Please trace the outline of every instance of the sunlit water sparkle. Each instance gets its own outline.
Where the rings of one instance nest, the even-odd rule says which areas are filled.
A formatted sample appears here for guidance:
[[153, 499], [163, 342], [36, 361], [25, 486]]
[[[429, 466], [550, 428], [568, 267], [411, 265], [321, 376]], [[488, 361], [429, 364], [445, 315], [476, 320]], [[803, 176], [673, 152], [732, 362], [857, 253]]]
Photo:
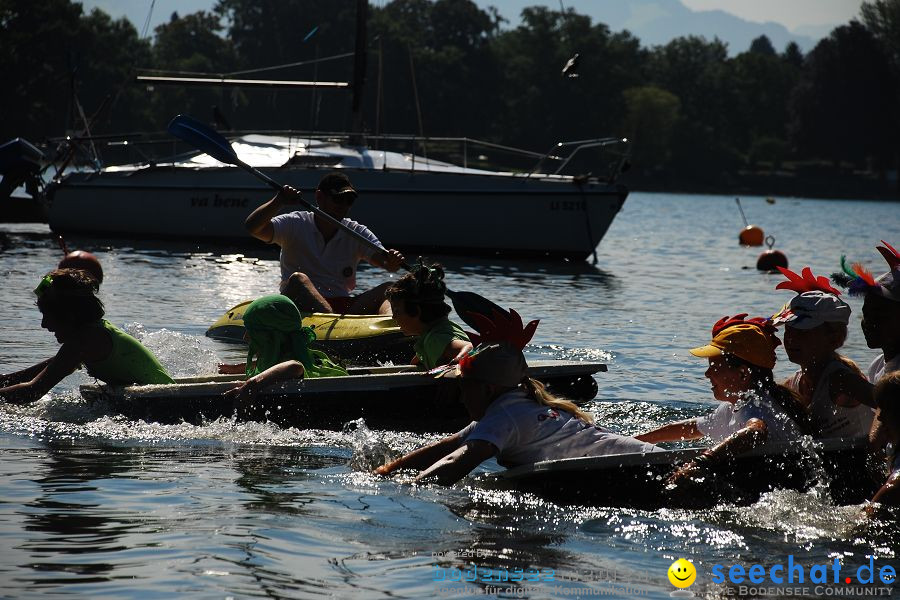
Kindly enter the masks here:
[[[573, 591], [601, 591], [607, 583], [596, 574], [614, 572], [619, 581], [637, 581], [647, 597], [665, 598], [672, 589], [664, 572], [675, 558], [690, 558], [702, 573], [712, 564], [776, 564], [792, 553], [810, 564], [840, 560], [859, 566], [873, 553], [881, 564], [897, 560], [897, 523], [865, 520], [860, 506], [835, 507], [821, 490], [769, 493], [749, 508], [723, 505], [701, 511], [559, 506], [528, 493], [487, 489], [471, 479], [450, 488], [411, 485], [407, 476], [388, 481], [368, 474], [371, 467], [440, 436], [373, 430], [358, 421], [339, 431], [285, 429], [266, 423], [240, 423], [226, 417], [200, 425], [135, 422], [80, 400], [77, 386], [93, 381], [80, 371], [30, 407], [0, 407], [0, 545], [0, 595], [21, 598], [49, 595], [78, 597], [317, 598], [437, 597], [434, 567], [462, 568], [471, 560], [492, 568], [554, 569]], [[791, 296], [772, 289], [779, 278], [755, 271], [756, 249], [740, 248], [735, 241], [742, 224], [732, 197], [633, 194], [598, 249], [598, 265], [444, 257], [449, 288], [475, 291], [542, 323], [527, 353], [529, 357], [607, 361], [610, 372], [597, 375], [601, 393], [589, 407], [603, 424], [632, 435], [671, 420], [704, 414], [714, 407], [702, 363], [685, 351], [707, 341], [711, 324], [725, 313], [772, 314]], [[242, 348], [206, 339], [202, 333], [227, 308], [275, 289], [279, 269], [273, 253], [183, 244], [160, 244], [71, 238], [68, 245], [97, 253], [107, 275], [101, 294], [110, 321], [140, 338], [176, 376], [211, 374], [219, 361], [242, 362]], [[872, 248], [879, 239], [900, 243], [896, 204], [783, 199], [770, 206], [760, 198], [741, 198], [747, 217], [774, 235], [795, 268], [809, 264], [816, 273], [830, 274], [843, 252], [878, 272], [883, 263]], [[0, 333], [0, 373], [23, 368], [51, 355], [58, 346], [41, 328], [31, 289], [60, 256], [46, 226], [7, 225], [0, 228], [5, 317]], [[843, 352], [865, 366], [874, 356], [858, 331], [860, 300], [851, 298], [851, 333]], [[723, 588], [699, 581], [692, 588], [698, 597], [723, 598]], [[363, 289], [383, 279], [383, 273], [363, 268], [358, 279]], [[530, 586], [520, 597], [553, 597], [551, 584]], [[783, 377], [792, 371], [782, 352], [777, 371]], [[500, 469], [491, 461], [478, 474]]]

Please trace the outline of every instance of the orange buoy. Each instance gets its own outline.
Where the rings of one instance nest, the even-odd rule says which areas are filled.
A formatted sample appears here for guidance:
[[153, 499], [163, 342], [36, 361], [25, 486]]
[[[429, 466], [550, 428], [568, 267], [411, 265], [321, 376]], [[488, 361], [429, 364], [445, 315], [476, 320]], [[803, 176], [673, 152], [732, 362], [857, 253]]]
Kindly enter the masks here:
[[778, 250], [772, 250], [775, 240], [774, 236], [770, 236], [766, 237], [765, 242], [769, 249], [761, 253], [757, 260], [757, 269], [766, 272], [777, 272], [777, 267], [788, 268], [788, 260], [785, 254]]
[[765, 235], [763, 231], [760, 227], [753, 225], [748, 225], [739, 233], [739, 244], [746, 246], [759, 246], [763, 245]]
[[57, 267], [61, 269], [66, 268], [83, 270], [89, 273], [97, 280], [98, 284], [103, 282], [103, 271], [99, 261], [96, 256], [89, 252], [77, 250], [78, 251], [69, 252], [59, 263]]

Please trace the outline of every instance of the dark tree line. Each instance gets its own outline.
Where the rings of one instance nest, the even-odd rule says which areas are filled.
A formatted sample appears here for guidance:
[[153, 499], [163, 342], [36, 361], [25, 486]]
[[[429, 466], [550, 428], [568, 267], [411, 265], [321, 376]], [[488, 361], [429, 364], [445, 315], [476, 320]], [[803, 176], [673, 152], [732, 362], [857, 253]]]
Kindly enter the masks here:
[[[805, 57], [794, 43], [779, 51], [763, 36], [732, 58], [720, 40], [686, 36], [649, 49], [627, 31], [615, 32], [573, 9], [525, 8], [520, 26], [509, 28], [495, 11], [484, 11], [469, 0], [395, 0], [368, 10], [368, 64], [363, 119], [368, 131], [471, 137], [545, 150], [557, 141], [616, 135], [633, 139], [635, 171], [644, 176], [678, 173], [681, 178], [715, 181], [744, 169], [779, 169], [786, 163], [819, 162], [833, 169], [897, 172], [900, 128], [900, 0], [872, 0], [862, 5], [860, 18], [835, 29]], [[344, 91], [184, 88], [135, 84], [137, 72], [213, 73], [245, 78], [352, 81], [353, 57], [311, 63], [354, 50], [355, 0], [219, 0], [212, 13], [176, 14], [143, 40], [126, 20], [114, 21], [98, 9], [87, 14], [72, 0], [0, 0], [0, 51], [5, 94], [0, 94], [1, 140], [21, 136], [36, 141], [89, 127], [92, 134], [162, 129], [170, 117], [182, 111], [209, 119], [215, 105], [233, 129], [338, 131], [351, 127], [350, 94]], [[576, 52], [579, 56], [576, 78], [562, 75], [561, 69]], [[261, 67], [307, 63], [263, 71]]]

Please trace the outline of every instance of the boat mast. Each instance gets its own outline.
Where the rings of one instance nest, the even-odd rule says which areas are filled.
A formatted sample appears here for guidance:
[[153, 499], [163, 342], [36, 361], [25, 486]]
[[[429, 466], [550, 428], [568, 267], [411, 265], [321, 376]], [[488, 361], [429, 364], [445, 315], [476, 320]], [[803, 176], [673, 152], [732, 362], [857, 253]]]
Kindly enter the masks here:
[[363, 127], [362, 102], [366, 73], [366, 42], [367, 0], [356, 0], [356, 29], [353, 76], [352, 87], [353, 91], [352, 102], [352, 132], [351, 143], [361, 144]]

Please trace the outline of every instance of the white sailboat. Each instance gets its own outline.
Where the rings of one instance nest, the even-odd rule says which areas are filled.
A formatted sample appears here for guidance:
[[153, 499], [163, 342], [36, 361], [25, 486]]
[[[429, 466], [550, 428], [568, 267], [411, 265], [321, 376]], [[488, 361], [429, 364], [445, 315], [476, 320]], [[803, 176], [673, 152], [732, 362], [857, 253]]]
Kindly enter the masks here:
[[[356, 64], [353, 85], [336, 82], [280, 82], [289, 86], [350, 87], [354, 93], [355, 133], [326, 135], [249, 133], [229, 136], [237, 157], [280, 182], [310, 193], [324, 174], [337, 169], [346, 173], [360, 194], [351, 217], [367, 225], [387, 246], [412, 251], [582, 259], [593, 253], [627, 197], [628, 190], [616, 180], [626, 163], [629, 143], [625, 139], [601, 138], [559, 143], [545, 155], [463, 138], [425, 138], [418, 136], [366, 136], [361, 133], [360, 101], [365, 60], [365, 1], [359, 0]], [[201, 153], [70, 172], [50, 184], [45, 195], [48, 223], [56, 233], [252, 243], [243, 225], [246, 215], [273, 195], [240, 169], [224, 165]], [[530, 173], [470, 168], [468, 158], [484, 151], [517, 152], [538, 162]], [[602, 175], [564, 175], [573, 157], [583, 151], [600, 148], [613, 158], [599, 169]], [[461, 165], [422, 156], [428, 145], [445, 147], [452, 142], [460, 146]], [[279, 81], [207, 79], [208, 84], [279, 86]], [[409, 143], [414, 152], [398, 152], [371, 148], [390, 143]], [[153, 77], [153, 83], [202, 84], [204, 80]]]

